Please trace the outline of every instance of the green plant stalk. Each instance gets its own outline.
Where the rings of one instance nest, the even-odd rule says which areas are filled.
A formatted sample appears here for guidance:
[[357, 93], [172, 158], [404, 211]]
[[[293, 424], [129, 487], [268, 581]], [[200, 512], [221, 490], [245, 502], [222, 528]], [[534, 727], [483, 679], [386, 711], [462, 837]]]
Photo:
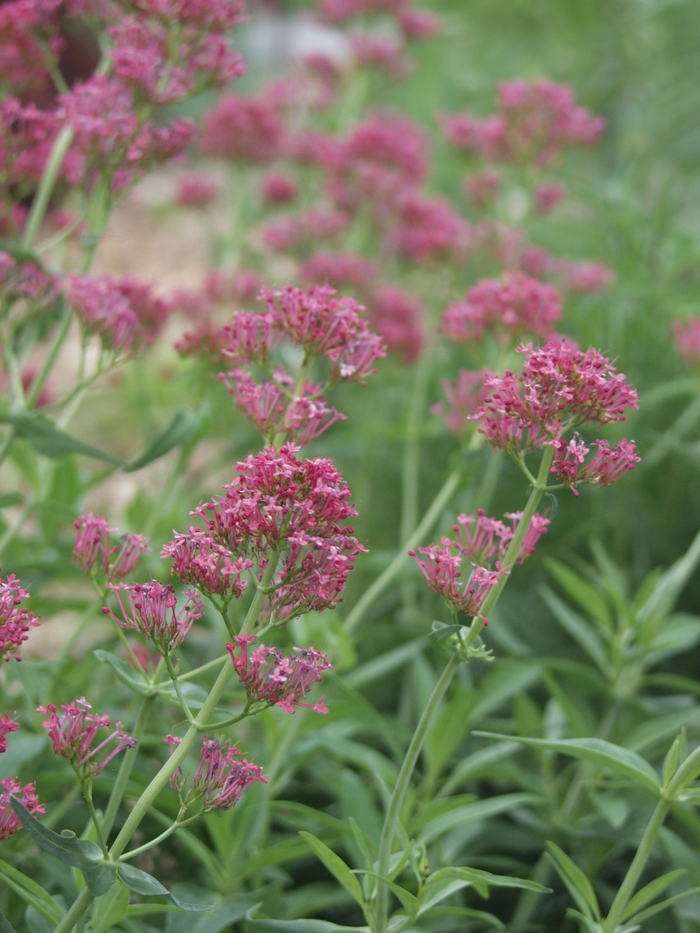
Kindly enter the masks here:
[[658, 803], [647, 826], [634, 858], [620, 887], [615, 897], [609, 913], [602, 926], [602, 933], [613, 933], [620, 922], [623, 913], [631, 898], [654, 845], [660, 829], [671, 805], [671, 801], [663, 798]]
[[363, 618], [365, 612], [379, 596], [383, 593], [399, 572], [408, 559], [407, 551], [416, 547], [432, 529], [446, 505], [450, 500], [458, 487], [462, 474], [459, 468], [450, 474], [435, 498], [418, 527], [391, 562], [374, 582], [366, 591], [347, 617], [344, 624], [347, 631], [351, 632]]
[[[428, 730], [443, 697], [460, 663], [454, 654], [448, 662], [430, 697], [413, 736], [400, 770], [389, 804], [382, 831], [379, 848], [377, 873], [382, 878], [388, 878], [392, 847], [404, 801], [412, 774]], [[502, 562], [503, 569], [509, 571], [515, 564], [526, 534], [546, 487], [554, 452], [550, 445], [543, 452], [536, 483], [531, 490], [524, 512]], [[485, 624], [485, 618], [493, 609], [507, 580], [505, 573], [490, 592], [484, 603], [481, 616], [473, 619], [468, 633], [463, 641], [463, 648], [468, 649], [473, 645]], [[376, 933], [386, 933], [388, 919], [389, 887], [378, 880], [376, 911]]]
[[37, 192], [34, 198], [21, 242], [22, 248], [31, 249], [41, 224], [43, 220], [61, 168], [66, 155], [74, 137], [74, 129], [70, 126], [64, 126], [60, 131], [55, 140], [50, 154], [42, 175]]
[[700, 771], [700, 747], [698, 747], [688, 757], [679, 768], [669, 783], [665, 793], [667, 798], [674, 801], [684, 788], [688, 784], [695, 779]]
[[138, 744], [143, 734], [155, 700], [155, 696], [146, 696], [141, 699], [137, 712], [134, 726], [130, 733], [137, 742], [136, 746], [126, 750], [122, 759], [119, 771], [111, 792], [110, 797], [102, 821], [102, 831], [105, 839], [108, 839], [114, 823], [138, 754]]

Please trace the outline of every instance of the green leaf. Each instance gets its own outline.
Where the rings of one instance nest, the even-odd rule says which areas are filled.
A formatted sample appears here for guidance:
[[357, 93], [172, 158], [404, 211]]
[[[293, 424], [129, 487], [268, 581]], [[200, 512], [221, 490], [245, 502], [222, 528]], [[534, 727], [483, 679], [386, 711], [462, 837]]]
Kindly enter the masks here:
[[55, 902], [44, 888], [8, 863], [0, 860], [0, 873], [4, 876], [7, 883], [24, 899], [26, 903], [32, 906], [48, 920], [55, 925], [62, 919], [62, 913]]
[[52, 933], [53, 928], [49, 922], [44, 918], [42, 914], [35, 910], [32, 906], [27, 906], [25, 913], [25, 919], [31, 933]]
[[483, 820], [502, 812], [509, 810], [521, 805], [541, 802], [541, 798], [533, 794], [527, 793], [512, 793], [471, 803], [436, 817], [428, 822], [421, 831], [418, 837], [419, 841], [428, 842], [464, 824]]
[[400, 901], [403, 907], [412, 918], [415, 918], [419, 905], [419, 899], [414, 895], [409, 892], [392, 881], [372, 871], [368, 871], [361, 869], [356, 869], [353, 873], [366, 875], [382, 882], [395, 894]]
[[109, 890], [116, 876], [117, 864], [105, 861], [99, 848], [93, 841], [80, 839], [71, 830], [63, 830], [60, 835], [47, 828], [32, 815], [17, 798], [12, 797], [12, 807], [25, 828], [40, 848], [82, 872], [90, 892], [96, 896], [104, 894]]
[[124, 467], [124, 472], [130, 472], [139, 470], [168, 453], [172, 448], [187, 443], [202, 427], [202, 417], [182, 409], [177, 409], [169, 425], [146, 449], [142, 454]]
[[696, 887], [682, 892], [652, 906], [643, 911], [635, 916], [629, 918], [627, 922], [636, 924], [644, 921], [666, 909], [672, 905], [688, 897], [700, 893], [700, 887]]
[[[420, 916], [436, 903], [460, 888], [468, 885], [474, 887], [481, 897], [489, 898], [489, 887], [504, 887], [521, 889], [539, 893], [550, 893], [551, 889], [529, 880], [515, 877], [494, 874], [487, 871], [465, 867], [449, 867], [440, 870], [429, 876], [423, 889], [421, 900]], [[452, 882], [460, 882], [458, 887], [453, 887]]]
[[447, 907], [442, 907], [432, 908], [433, 916], [438, 917], [463, 917], [467, 919], [476, 920], [498, 930], [505, 930], [506, 928], [502, 921], [494, 915], [488, 912], [471, 908], [457, 907]]
[[202, 911], [207, 911], [211, 909], [211, 905], [186, 903], [178, 898], [155, 878], [149, 874], [122, 861], [118, 866], [117, 873], [120, 881], [135, 893], [146, 896], [162, 896], [166, 897], [183, 910], [195, 912]]
[[594, 922], [591, 918], [580, 912], [572, 908], [567, 908], [566, 913], [567, 917], [576, 919], [579, 923], [579, 928], [587, 933], [600, 933], [600, 926]]
[[389, 673], [407, 664], [425, 650], [425, 643], [423, 638], [419, 638], [383, 654], [359, 666], [352, 671], [345, 675], [345, 681], [350, 685], [357, 688], [376, 681], [384, 677]]
[[661, 661], [679, 654], [695, 646], [700, 638], [700, 620], [698, 616], [685, 613], [677, 613], [666, 618], [661, 629], [647, 648], [648, 654], [646, 660], [647, 667], [661, 662]]
[[117, 881], [106, 894], [99, 897], [94, 901], [92, 911], [93, 920], [91, 927], [91, 933], [101, 933], [110, 927], [119, 923], [123, 920], [127, 913], [130, 897], [129, 889], [123, 884]]
[[536, 739], [485, 732], [474, 732], [475, 735], [511, 741], [530, 746], [545, 748], [588, 761], [616, 772], [626, 777], [656, 796], [658, 796], [660, 789], [659, 779], [653, 767], [644, 759], [633, 751], [596, 738], [555, 740]]
[[56, 427], [47, 417], [36, 413], [23, 412], [13, 415], [8, 415], [1, 419], [12, 424], [17, 434], [27, 440], [38, 452], [51, 459], [59, 459], [70, 454], [80, 454], [105, 461], [117, 466], [123, 466], [123, 461], [109, 453], [80, 440]]
[[11, 492], [0, 495], [0, 509], [6, 508], [23, 503], [24, 501], [24, 496], [18, 492]]
[[211, 911], [199, 919], [194, 928], [193, 933], [218, 933], [225, 928], [230, 926], [245, 917], [246, 913], [254, 906], [256, 899], [253, 894], [247, 895], [232, 895], [221, 903], [213, 905]]
[[2, 238], [0, 241], [0, 251], [8, 254], [18, 263], [22, 264], [29, 263], [36, 266], [40, 269], [45, 271], [45, 268], [39, 255], [31, 250], [15, 242]]
[[672, 884], [679, 878], [688, 873], [686, 869], [681, 868], [655, 879], [637, 892], [631, 899], [627, 905], [621, 917], [622, 922], [629, 919], [637, 912], [642, 910], [646, 905], [660, 895]]
[[440, 796], [448, 796], [468, 778], [472, 778], [483, 773], [491, 774], [495, 763], [513, 754], [517, 747], [514, 743], [504, 742], [483, 748], [461, 760], [440, 790]]
[[547, 855], [565, 884], [573, 898], [586, 915], [594, 918], [600, 922], [602, 918], [596, 895], [590, 882], [584, 873], [560, 847], [549, 840], [546, 844]]
[[608, 606], [599, 589], [569, 567], [558, 561], [550, 558], [545, 560], [546, 567], [566, 594], [578, 604], [580, 608], [591, 615], [601, 630], [607, 634], [612, 634], [613, 624]]
[[246, 916], [246, 926], [249, 933], [370, 933], [370, 928], [366, 926], [360, 927], [354, 927], [340, 926], [328, 921], [311, 919], [285, 920], [275, 920], [254, 916], [261, 905], [255, 905]]
[[645, 721], [633, 729], [625, 736], [624, 743], [625, 747], [635, 751], [641, 751], [672, 735], [676, 735], [683, 726], [690, 725], [696, 722], [700, 722], [700, 706], [693, 706], [681, 710], [677, 710]]
[[541, 587], [540, 592], [541, 596], [552, 612], [557, 620], [567, 632], [591, 658], [602, 672], [607, 675], [610, 670], [610, 665], [601, 641], [586, 620], [572, 609], [552, 591], [547, 587]]
[[319, 859], [360, 906], [364, 908], [365, 903], [360, 884], [357, 878], [343, 860], [319, 839], [310, 833], [301, 830], [300, 835], [313, 850]]
[[659, 621], [667, 616], [671, 612], [680, 593], [693, 573], [700, 559], [700, 533], [698, 533], [685, 554], [671, 565], [661, 576], [649, 597], [638, 613], [638, 617], [641, 623]]
[[125, 661], [108, 651], [101, 649], [93, 650], [93, 655], [100, 660], [110, 665], [121, 682], [139, 695], [146, 696], [152, 695], [156, 692], [152, 686], [145, 680], [141, 674]]
[[14, 929], [1, 911], [0, 912], [0, 933], [15, 933]]

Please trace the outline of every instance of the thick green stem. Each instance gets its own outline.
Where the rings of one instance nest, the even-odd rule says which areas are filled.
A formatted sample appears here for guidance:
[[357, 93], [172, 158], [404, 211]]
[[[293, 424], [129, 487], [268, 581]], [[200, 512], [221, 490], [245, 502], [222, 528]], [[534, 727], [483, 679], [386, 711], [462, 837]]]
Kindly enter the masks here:
[[408, 551], [416, 547], [432, 529], [446, 505], [452, 497], [458, 486], [461, 478], [461, 470], [455, 470], [447, 479], [419, 525], [389, 565], [366, 591], [345, 620], [345, 628], [350, 633], [362, 619], [366, 611], [379, 596], [383, 593], [399, 572], [408, 559]]
[[34, 198], [22, 239], [21, 244], [25, 249], [31, 249], [44, 217], [60, 171], [64, 160], [73, 139], [74, 131], [71, 126], [64, 126], [57, 135], [40, 181], [38, 189]]
[[635, 856], [617, 893], [607, 917], [602, 926], [603, 933], [613, 933], [620, 921], [625, 909], [631, 898], [651, 852], [659, 832], [671, 805], [671, 801], [662, 798], [658, 803], [647, 826]]
[[[430, 697], [416, 729], [399, 772], [386, 815], [380, 841], [378, 860], [378, 875], [382, 878], [387, 878], [389, 874], [392, 847], [401, 811], [412, 774], [428, 730], [443, 697], [460, 663], [459, 659], [453, 655], [445, 668]], [[388, 918], [389, 888], [380, 881], [378, 885], [376, 909], [376, 933], [385, 933]]]
[[63, 918], [55, 928], [53, 933], [69, 933], [88, 909], [93, 899], [93, 896], [86, 885], [71, 906]]

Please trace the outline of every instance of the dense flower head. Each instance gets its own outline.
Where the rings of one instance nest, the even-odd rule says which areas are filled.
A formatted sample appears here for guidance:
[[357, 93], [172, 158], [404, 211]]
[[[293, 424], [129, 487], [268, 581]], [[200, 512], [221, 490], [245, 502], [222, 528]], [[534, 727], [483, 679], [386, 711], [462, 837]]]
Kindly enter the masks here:
[[269, 162], [281, 154], [285, 131], [284, 124], [274, 103], [265, 97], [249, 97], [230, 93], [221, 99], [205, 116], [201, 146], [203, 154], [257, 164]]
[[261, 182], [261, 195], [263, 203], [268, 206], [278, 204], [285, 204], [291, 202], [297, 197], [298, 191], [298, 185], [289, 175], [279, 172], [269, 172], [263, 178]]
[[456, 434], [466, 433], [474, 430], [474, 419], [479, 410], [491, 393], [485, 381], [493, 374], [486, 370], [478, 371], [461, 370], [453, 384], [447, 379], [442, 380], [442, 385], [446, 398], [446, 405], [440, 402], [432, 408], [432, 412], [442, 418], [450, 432]]
[[176, 204], [185, 207], [195, 207], [206, 206], [213, 202], [221, 190], [221, 185], [218, 179], [210, 175], [202, 173], [190, 173], [179, 179], [176, 189], [174, 199]]
[[7, 743], [6, 736], [10, 733], [19, 730], [19, 724], [7, 714], [0, 714], [0, 753], [5, 752], [7, 748]]
[[442, 316], [442, 332], [454, 340], [460, 342], [479, 342], [487, 329], [498, 336], [513, 342], [524, 334], [547, 338], [562, 315], [560, 296], [555, 288], [518, 272], [505, 273], [500, 280], [485, 279], [469, 290], [465, 301], [451, 304]]
[[685, 363], [691, 366], [697, 366], [700, 361], [700, 318], [690, 318], [685, 321], [675, 320], [672, 325], [678, 352]]
[[533, 81], [515, 80], [497, 85], [498, 114], [482, 120], [473, 117], [469, 114], [441, 115], [442, 130], [447, 140], [456, 147], [491, 160], [529, 161], [542, 167], [550, 164], [562, 148], [582, 144], [589, 145], [596, 142], [605, 128], [605, 121], [584, 108], [577, 106], [571, 88], [542, 80]]
[[12, 657], [19, 661], [19, 656], [13, 653], [28, 639], [30, 627], [39, 625], [39, 619], [26, 608], [21, 605], [24, 600], [28, 599], [29, 595], [19, 584], [18, 578], [14, 574], [9, 574], [6, 579], [0, 578], [0, 659], [8, 660]]
[[255, 782], [268, 783], [262, 775], [262, 769], [243, 758], [238, 758], [239, 750], [227, 742], [222, 744], [212, 739], [205, 738], [202, 745], [200, 765], [191, 783], [188, 794], [201, 798], [204, 812], [214, 809], [229, 809], [236, 804], [245, 790]]
[[194, 511], [205, 521], [208, 540], [229, 551], [232, 557], [254, 560], [264, 572], [271, 550], [282, 560], [273, 581], [266, 593], [263, 614], [277, 621], [286, 621], [294, 615], [333, 607], [339, 600], [357, 555], [364, 550], [353, 536], [353, 528], [339, 523], [357, 514], [349, 503], [349, 489], [330, 461], [321, 459], [301, 461], [295, 457], [298, 448], [286, 444], [279, 451], [268, 447], [256, 456], [251, 455], [237, 466], [239, 475], [233, 483], [224, 487], [226, 495], [204, 504]]
[[[83, 698], [78, 698], [71, 703], [62, 705], [60, 714], [54, 704], [49, 704], [45, 707], [40, 707], [36, 710], [48, 716], [42, 724], [47, 731], [53, 747], [54, 753], [66, 759], [85, 776], [93, 776], [99, 773], [114, 756], [125, 749], [135, 747], [137, 741], [124, 733], [120, 722], [116, 724], [115, 731], [93, 748], [93, 744], [100, 730], [110, 728], [110, 715], [101, 716], [90, 713], [91, 705]], [[95, 757], [105, 749], [114, 739], [117, 743], [106, 756], [98, 761]]]
[[398, 23], [404, 35], [407, 39], [421, 40], [431, 38], [439, 34], [442, 29], [442, 21], [440, 17], [429, 11], [413, 7], [404, 6], [398, 10]]
[[501, 186], [501, 177], [496, 173], [492, 171], [486, 171], [465, 178], [463, 185], [464, 189], [477, 207], [484, 208], [493, 200]]
[[34, 815], [39, 815], [45, 813], [45, 808], [39, 802], [34, 782], [22, 786], [15, 778], [0, 780], [0, 842], [22, 829], [22, 823], [13, 810], [11, 803], [12, 797], [17, 797], [24, 806]]
[[545, 214], [550, 212], [566, 195], [566, 186], [560, 183], [550, 182], [538, 186], [534, 191], [533, 196], [535, 209], [540, 213]]
[[442, 198], [429, 197], [416, 190], [406, 192], [398, 201], [396, 216], [386, 233], [386, 242], [391, 250], [402, 257], [419, 262], [444, 261], [455, 261], [462, 256], [469, 242], [471, 230], [469, 224], [454, 211], [450, 202]]
[[332, 667], [326, 655], [311, 648], [293, 648], [293, 654], [285, 657], [282, 652], [269, 646], [260, 645], [252, 650], [248, 647], [257, 640], [255, 635], [241, 635], [233, 637], [233, 643], [227, 643], [226, 647], [230, 654], [232, 662], [241, 683], [245, 688], [250, 702], [258, 702], [276, 706], [291, 714], [298, 707], [304, 707], [323, 713], [328, 713], [322, 699], [313, 705], [302, 701], [314, 684], [322, 680], [322, 671]]
[[8, 254], [0, 251], [0, 293], [4, 302], [10, 304], [19, 300], [24, 300], [29, 304], [35, 306], [48, 304], [56, 296], [57, 284], [55, 277], [46, 272], [37, 264], [30, 262], [19, 263]]
[[43, 92], [49, 80], [47, 58], [54, 59], [60, 54], [62, 43], [61, 37], [56, 33], [58, 8], [61, 0], [11, 0], [0, 7], [0, 82], [14, 93], [24, 96]]
[[[169, 654], [181, 644], [195, 621], [204, 615], [204, 605], [194, 590], [186, 590], [184, 603], [178, 613], [177, 606], [177, 596], [171, 584], [164, 585], [154, 581], [144, 584], [109, 584], [109, 589], [115, 593], [121, 614], [121, 618], [115, 615], [107, 606], [102, 611], [116, 621], [122, 628], [136, 630], [149, 640], [164, 654]], [[124, 604], [123, 593], [128, 598], [128, 607]]]
[[620, 442], [611, 446], [607, 441], [601, 440], [593, 441], [591, 446], [597, 447], [597, 452], [592, 459], [586, 462], [586, 458], [590, 452], [590, 447], [586, 445], [580, 435], [576, 431], [568, 443], [563, 437], [554, 441], [554, 460], [551, 470], [564, 484], [566, 488], [572, 489], [574, 495], [578, 496], [577, 486], [583, 483], [601, 486], [611, 485], [636, 466], [640, 459], [635, 444], [623, 438]]
[[350, 48], [355, 61], [359, 66], [375, 68], [391, 78], [400, 79], [408, 75], [412, 69], [411, 62], [405, 55], [404, 43], [401, 39], [376, 33], [359, 33], [350, 36]]
[[301, 265], [301, 277], [310, 284], [319, 283], [335, 286], [348, 285], [359, 291], [364, 291], [379, 272], [379, 267], [375, 262], [363, 256], [357, 254], [340, 252], [336, 253], [324, 252], [318, 252], [304, 259]]
[[228, 550], [215, 542], [209, 535], [191, 526], [186, 533], [173, 532], [175, 537], [162, 548], [161, 557], [173, 557], [172, 574], [183, 582], [191, 585], [207, 595], [216, 594], [228, 599], [241, 596], [249, 582], [242, 575], [254, 566], [253, 561], [242, 557], [232, 560]]
[[624, 375], [617, 373], [609, 360], [593, 348], [583, 352], [565, 342], [550, 340], [544, 347], [534, 348], [529, 344], [520, 348], [525, 358], [523, 370], [519, 376], [507, 370], [502, 377], [492, 376], [487, 381], [491, 395], [479, 408], [477, 418], [482, 432], [493, 446], [513, 451], [539, 448], [559, 437], [564, 429], [592, 422], [603, 424], [624, 419], [625, 408], [638, 408], [638, 394], [626, 384]]
[[262, 240], [269, 249], [279, 252], [292, 252], [309, 248], [314, 244], [338, 238], [348, 227], [350, 219], [346, 211], [311, 207], [305, 210], [270, 221], [262, 228]]
[[452, 612], [463, 611], [466, 615], [481, 617], [481, 611], [490, 592], [506, 572], [497, 564], [496, 569], [492, 571], [478, 565], [469, 564], [470, 572], [467, 581], [461, 581], [462, 574], [461, 567], [466, 558], [462, 552], [453, 553], [454, 545], [449, 539], [444, 539], [444, 544], [418, 548], [418, 552], [426, 558], [421, 560], [414, 551], [409, 551], [410, 556], [414, 557], [430, 588], [445, 599]]
[[210, 321], [206, 321], [196, 326], [194, 330], [186, 331], [173, 346], [181, 356], [198, 358], [220, 367], [226, 364], [226, 360], [222, 353], [228, 344], [229, 340], [227, 335], [222, 327]]
[[422, 353], [426, 338], [423, 322], [425, 311], [421, 301], [394, 285], [384, 285], [374, 292], [369, 303], [369, 312], [372, 325], [386, 344], [388, 349], [398, 354], [408, 363], [414, 363]]
[[[14, 198], [23, 197], [30, 192], [39, 181], [58, 130], [58, 125], [55, 113], [41, 110], [32, 103], [24, 104], [14, 97], [7, 96], [0, 100], [0, 171], [6, 179], [5, 185], [12, 186]], [[11, 215], [4, 219], [4, 225], [11, 227], [21, 218]]]
[[88, 333], [99, 335], [105, 345], [111, 349], [133, 354], [142, 346], [151, 342], [159, 331], [173, 306], [152, 294], [152, 285], [138, 282], [128, 275], [115, 279], [108, 276], [71, 275], [67, 279], [66, 292], [69, 303], [77, 313], [83, 326]]
[[[522, 512], [506, 513], [505, 517], [511, 520], [510, 527], [503, 522], [486, 516], [483, 509], [478, 509], [476, 517], [460, 514], [452, 530], [456, 533], [456, 544], [469, 560], [482, 564], [491, 560], [496, 556], [503, 561], [523, 514]], [[547, 530], [551, 520], [536, 512], [531, 521], [522, 544], [513, 563], [523, 563], [535, 550], [536, 543]]]
[[90, 513], [79, 516], [73, 523], [76, 530], [76, 538], [72, 555], [73, 563], [89, 574], [95, 565], [101, 565], [105, 574], [110, 581], [122, 579], [134, 569], [141, 555], [149, 550], [146, 537], [136, 534], [125, 534], [121, 536], [120, 543], [111, 544], [110, 535], [115, 534], [117, 530], [111, 527], [104, 517]]

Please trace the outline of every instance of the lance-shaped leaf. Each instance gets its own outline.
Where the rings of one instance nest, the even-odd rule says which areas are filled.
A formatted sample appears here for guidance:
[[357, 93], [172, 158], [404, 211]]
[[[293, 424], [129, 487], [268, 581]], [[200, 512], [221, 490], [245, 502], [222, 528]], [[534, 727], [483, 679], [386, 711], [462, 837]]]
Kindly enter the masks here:
[[361, 887], [357, 878], [342, 859], [319, 839], [310, 833], [301, 830], [300, 834], [327, 868], [360, 906], [364, 908], [365, 903]]
[[15, 933], [14, 929], [1, 911], [0, 912], [0, 933]]
[[13, 797], [12, 806], [23, 826], [41, 849], [82, 872], [89, 890], [96, 897], [108, 892], [116, 876], [117, 864], [105, 860], [99, 847], [93, 841], [80, 839], [71, 830], [63, 830], [61, 834], [57, 834], [40, 823], [19, 800]]
[[370, 933], [369, 926], [355, 927], [341, 926], [328, 921], [313, 919], [283, 920], [274, 920], [262, 917], [256, 916], [261, 905], [258, 904], [246, 914], [246, 928], [249, 933]]
[[627, 922], [635, 925], [640, 924], [647, 919], [666, 909], [672, 905], [690, 896], [697, 895], [700, 891], [700, 887], [696, 887], [682, 892], [652, 906], [629, 918]]
[[165, 897], [182, 910], [195, 912], [202, 911], [209, 911], [212, 905], [187, 903], [179, 899], [153, 876], [122, 861], [118, 866], [117, 873], [120, 881], [133, 892], [145, 896], [161, 896]]
[[534, 747], [544, 748], [594, 763], [626, 777], [655, 796], [660, 794], [660, 780], [652, 766], [641, 756], [630, 750], [596, 738], [554, 740], [538, 739], [475, 731], [474, 735], [510, 741]]
[[429, 876], [421, 893], [419, 916], [456, 891], [467, 886], [473, 887], [482, 898], [489, 898], [489, 887], [506, 887], [523, 889], [538, 893], [551, 893], [550, 889], [528, 879], [493, 874], [487, 871], [465, 867], [448, 867], [439, 870]]
[[595, 892], [591, 883], [584, 873], [561, 848], [554, 843], [546, 842], [547, 855], [554, 866], [575, 902], [587, 917], [601, 921], [601, 913]]
[[118, 458], [59, 429], [45, 416], [31, 412], [20, 412], [15, 414], [3, 416], [2, 420], [9, 422], [17, 434], [27, 440], [38, 452], [51, 459], [59, 459], [70, 454], [78, 454], [105, 461], [117, 466], [123, 466], [123, 461]]
[[655, 879], [641, 889], [632, 897], [624, 911], [621, 918], [624, 921], [632, 917], [635, 913], [639, 912], [649, 903], [661, 894], [680, 877], [687, 873], [687, 869], [678, 869]]
[[152, 462], [162, 457], [175, 447], [187, 443], [201, 428], [203, 419], [200, 415], [196, 415], [180, 408], [175, 413], [169, 425], [146, 449], [140, 456], [124, 467], [124, 472], [131, 472], [141, 469]]
[[6, 884], [14, 890], [28, 905], [32, 906], [50, 922], [55, 925], [59, 923], [63, 915], [59, 907], [43, 887], [11, 865], [0, 859], [0, 873], [3, 877]]

